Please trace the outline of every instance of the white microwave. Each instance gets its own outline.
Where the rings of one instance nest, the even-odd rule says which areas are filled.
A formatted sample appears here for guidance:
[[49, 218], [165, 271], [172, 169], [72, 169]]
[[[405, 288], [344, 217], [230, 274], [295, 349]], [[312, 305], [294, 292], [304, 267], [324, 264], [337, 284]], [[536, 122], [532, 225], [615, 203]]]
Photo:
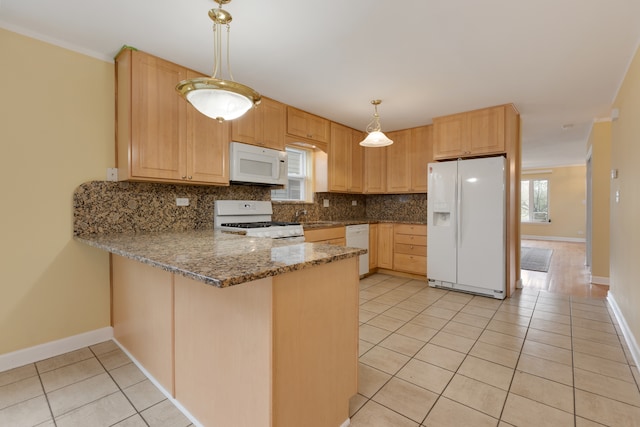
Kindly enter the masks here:
[[288, 180], [288, 172], [287, 155], [286, 151], [280, 151], [237, 142], [230, 142], [230, 181], [233, 183], [248, 183], [264, 185], [286, 185]]

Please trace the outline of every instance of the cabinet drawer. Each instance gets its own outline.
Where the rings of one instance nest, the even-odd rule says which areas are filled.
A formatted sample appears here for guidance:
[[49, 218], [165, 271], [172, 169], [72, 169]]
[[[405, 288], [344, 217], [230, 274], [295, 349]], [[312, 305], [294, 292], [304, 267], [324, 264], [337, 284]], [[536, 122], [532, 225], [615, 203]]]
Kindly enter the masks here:
[[415, 245], [409, 244], [395, 243], [394, 248], [394, 254], [404, 254], [422, 256], [426, 256], [427, 252], [426, 246], [422, 245]]
[[395, 224], [394, 230], [396, 234], [401, 233], [399, 234], [404, 234], [419, 235], [426, 236], [427, 232], [427, 226], [418, 224]]
[[426, 256], [421, 256], [396, 253], [394, 256], [394, 270], [417, 274], [426, 275], [427, 260]]
[[336, 227], [306, 230], [304, 232], [305, 241], [310, 243], [330, 240], [335, 239], [345, 239], [345, 226]]
[[427, 242], [427, 239], [425, 235], [416, 235], [400, 234], [396, 233], [394, 237], [394, 242], [403, 244], [412, 245], [419, 245], [426, 246]]

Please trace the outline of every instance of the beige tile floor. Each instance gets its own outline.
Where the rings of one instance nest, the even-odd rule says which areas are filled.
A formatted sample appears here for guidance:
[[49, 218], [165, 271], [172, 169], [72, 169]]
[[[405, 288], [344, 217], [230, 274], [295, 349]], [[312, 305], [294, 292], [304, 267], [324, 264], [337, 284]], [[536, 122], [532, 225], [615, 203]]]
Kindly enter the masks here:
[[191, 422], [156, 388], [112, 340], [97, 345], [0, 373], [0, 427], [83, 427], [106, 426], [129, 427], [181, 427], [192, 426]]
[[[429, 288], [423, 281], [376, 274], [361, 280], [359, 393], [351, 400], [352, 427], [453, 426], [640, 426], [640, 375], [604, 299], [562, 295], [535, 289], [519, 291], [516, 296], [504, 301]], [[80, 427], [101, 426], [135, 427], [140, 426], [190, 426], [190, 421], [171, 404], [112, 341], [0, 373], [0, 426]]]
[[453, 426], [640, 426], [640, 375], [605, 298], [577, 297], [526, 288], [505, 301], [431, 288], [422, 281], [377, 274], [360, 280], [360, 335], [359, 394], [351, 400], [352, 427]]

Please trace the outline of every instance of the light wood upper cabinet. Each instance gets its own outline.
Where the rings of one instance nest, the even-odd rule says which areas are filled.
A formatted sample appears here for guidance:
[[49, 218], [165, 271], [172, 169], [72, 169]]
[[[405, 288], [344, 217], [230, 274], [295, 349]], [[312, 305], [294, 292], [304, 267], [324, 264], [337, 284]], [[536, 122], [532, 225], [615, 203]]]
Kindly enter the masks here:
[[228, 146], [230, 135], [229, 123], [222, 124], [201, 114], [180, 97], [174, 88], [181, 80], [202, 75], [172, 63], [142, 52], [124, 48], [116, 58], [117, 100], [116, 124], [117, 128], [117, 166], [119, 170], [119, 179], [127, 180], [228, 185]]
[[[427, 165], [432, 159], [432, 131], [433, 127], [430, 125], [421, 127], [386, 133], [388, 137], [394, 141], [392, 145], [382, 148], [365, 148], [365, 193], [423, 193], [427, 191]], [[379, 172], [381, 167], [383, 173]]]
[[483, 109], [436, 118], [434, 118], [434, 147], [433, 156], [435, 160], [504, 153], [506, 149], [505, 135], [506, 133], [505, 126], [510, 120], [508, 116], [517, 114], [512, 105], [502, 105]]
[[433, 126], [429, 125], [411, 129], [411, 136], [409, 148], [410, 166], [411, 176], [410, 183], [410, 189], [415, 192], [427, 192], [428, 188], [428, 183], [427, 164], [433, 161]]
[[364, 193], [374, 194], [386, 192], [386, 150], [383, 148], [364, 147]]
[[329, 191], [342, 192], [350, 192], [361, 193], [363, 189], [363, 148], [359, 144], [361, 137], [361, 133], [355, 130], [337, 123], [331, 122], [331, 135], [328, 153], [328, 171]]
[[410, 167], [411, 163], [410, 156], [411, 132], [408, 128], [407, 130], [390, 132], [386, 135], [393, 141], [393, 144], [385, 147], [386, 153], [386, 191], [389, 193], [398, 193], [410, 191], [411, 181], [411, 174]]
[[231, 122], [232, 134], [233, 141], [241, 142], [282, 151], [285, 147], [286, 119], [286, 105], [271, 99], [263, 97], [261, 103], [257, 106], [249, 111], [239, 118]]
[[351, 128], [351, 151], [350, 160], [351, 172], [349, 175], [349, 192], [362, 193], [364, 190], [364, 147], [358, 144], [365, 138], [363, 132]]
[[326, 119], [289, 106], [287, 108], [287, 132], [288, 134], [323, 143], [328, 143], [330, 139], [330, 121]]

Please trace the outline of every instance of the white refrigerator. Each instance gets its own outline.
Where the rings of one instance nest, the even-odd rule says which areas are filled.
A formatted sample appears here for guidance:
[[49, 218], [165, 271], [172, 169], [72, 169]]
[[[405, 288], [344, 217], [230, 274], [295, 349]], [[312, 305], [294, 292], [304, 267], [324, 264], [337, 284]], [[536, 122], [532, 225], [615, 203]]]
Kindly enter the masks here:
[[506, 241], [506, 232], [505, 157], [490, 157], [485, 158], [429, 163], [428, 168], [428, 238], [427, 274], [430, 286], [479, 294], [501, 299], [506, 297], [506, 257], [505, 253]]

